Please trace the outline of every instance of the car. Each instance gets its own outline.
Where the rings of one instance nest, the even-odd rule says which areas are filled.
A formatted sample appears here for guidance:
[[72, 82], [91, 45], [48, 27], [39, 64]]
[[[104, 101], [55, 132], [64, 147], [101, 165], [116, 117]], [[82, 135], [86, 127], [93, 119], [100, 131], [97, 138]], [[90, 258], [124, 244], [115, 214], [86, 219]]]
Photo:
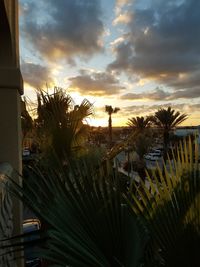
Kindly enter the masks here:
[[[25, 262], [25, 266], [28, 267], [41, 267], [41, 260], [38, 258], [34, 257], [33, 253], [34, 247], [29, 247], [26, 245], [25, 244], [24, 252]], [[37, 219], [28, 219], [23, 222], [23, 233], [26, 234], [39, 230], [41, 227], [40, 221]], [[32, 235], [24, 237], [24, 242], [28, 242], [39, 238], [40, 237], [39, 234], [35, 234], [37, 235]]]
[[23, 157], [30, 156], [30, 150], [26, 148], [24, 150], [23, 148], [22, 155]]
[[160, 159], [161, 155], [157, 153], [149, 153], [145, 155], [144, 158], [144, 159], [148, 160], [155, 161]]
[[155, 154], [153, 155], [161, 156], [162, 154], [161, 150], [159, 149], [152, 149], [150, 152], [150, 154]]

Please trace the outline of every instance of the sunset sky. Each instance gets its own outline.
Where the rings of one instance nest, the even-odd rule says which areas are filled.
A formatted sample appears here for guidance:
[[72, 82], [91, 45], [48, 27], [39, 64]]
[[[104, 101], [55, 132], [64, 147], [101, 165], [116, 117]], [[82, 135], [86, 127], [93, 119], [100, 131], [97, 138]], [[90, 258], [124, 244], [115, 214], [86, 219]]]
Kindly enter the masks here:
[[36, 98], [35, 89], [42, 88], [58, 86], [66, 89], [78, 105], [84, 97], [94, 103], [95, 115], [87, 122], [96, 126], [107, 126], [107, 116], [104, 111], [105, 104], [115, 107], [120, 107], [120, 112], [113, 115], [113, 126], [126, 125], [127, 119], [131, 117], [151, 114], [159, 108], [169, 106], [189, 114], [189, 118], [184, 125], [200, 125], [200, 0], [194, 0], [49, 0], [20, 0], [20, 41], [21, 67], [24, 80], [25, 95], [33, 100]]

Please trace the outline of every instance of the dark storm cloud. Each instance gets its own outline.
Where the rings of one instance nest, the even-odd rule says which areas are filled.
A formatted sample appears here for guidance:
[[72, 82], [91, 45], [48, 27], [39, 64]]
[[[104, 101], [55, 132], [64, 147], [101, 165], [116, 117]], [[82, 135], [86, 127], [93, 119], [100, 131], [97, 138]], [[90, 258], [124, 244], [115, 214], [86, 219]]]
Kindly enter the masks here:
[[23, 62], [22, 61], [21, 68], [22, 72], [24, 81], [30, 85], [31, 86], [37, 89], [42, 87], [46, 84], [52, 83], [50, 82], [53, 80], [51, 80], [49, 72], [49, 69], [45, 67], [38, 64]]
[[70, 83], [70, 88], [77, 90], [82, 94], [88, 94], [96, 96], [113, 95], [119, 93], [123, 90], [125, 89], [120, 83], [118, 79], [112, 74], [103, 72], [99, 72], [89, 71], [82, 70], [78, 76], [69, 79]]
[[66, 59], [72, 62], [74, 55], [83, 56], [90, 56], [94, 53], [99, 51], [102, 49], [101, 40], [104, 30], [103, 24], [101, 20], [101, 12], [100, 1], [96, 0], [45, 0], [37, 1], [30, 0], [21, 4], [22, 14], [22, 36], [31, 43], [32, 46], [44, 56], [52, 60], [59, 58]]
[[[192, 0], [179, 1], [179, 0], [168, 1], [164, 0], [152, 0], [150, 5], [144, 9], [136, 7], [139, 1], [133, 1], [132, 17], [131, 22], [127, 24], [128, 28], [128, 32], [124, 41], [113, 48], [117, 58], [109, 65], [109, 69], [120, 71], [125, 71], [130, 74], [134, 73], [141, 76], [155, 78], [161, 83], [180, 89], [190, 88], [199, 84], [200, 70], [200, 9], [200, 1]], [[180, 78], [180, 74], [185, 74], [185, 79]]]

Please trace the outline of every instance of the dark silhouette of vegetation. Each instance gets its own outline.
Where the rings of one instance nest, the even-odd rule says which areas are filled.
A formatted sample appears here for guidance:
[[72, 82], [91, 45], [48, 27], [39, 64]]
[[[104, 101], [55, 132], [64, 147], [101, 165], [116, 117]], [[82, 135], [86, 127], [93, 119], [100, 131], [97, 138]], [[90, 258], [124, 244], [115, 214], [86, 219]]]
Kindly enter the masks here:
[[105, 112], [107, 112], [109, 116], [108, 122], [108, 126], [109, 140], [109, 146], [111, 149], [112, 145], [112, 114], [118, 113], [117, 112], [121, 109], [117, 107], [113, 108], [112, 106], [106, 105], [105, 108]]
[[[195, 149], [192, 148], [191, 139], [184, 142], [178, 151], [178, 162], [174, 157], [173, 164], [169, 163], [169, 169], [164, 164], [164, 176], [161, 169], [157, 169], [156, 173], [152, 172], [148, 177], [149, 187], [141, 180], [140, 186], [133, 181], [127, 191], [120, 189], [119, 174], [109, 167], [105, 173], [101, 166], [98, 170], [91, 168], [90, 164], [74, 165], [68, 166], [68, 169], [55, 170], [51, 168], [40, 170], [34, 169], [30, 170], [29, 180], [24, 179], [24, 186], [17, 184], [11, 179], [8, 190], [34, 211], [38, 218], [46, 223], [48, 227], [41, 237], [46, 239], [38, 240], [38, 248], [34, 254], [49, 260], [56, 266], [75, 266], [142, 267], [172, 267], [179, 266], [184, 267], [199, 266], [200, 226], [200, 175], [198, 163], [198, 145], [195, 140]], [[11, 239], [16, 249], [21, 245], [17, 237]], [[5, 245], [3, 240], [1, 246]], [[189, 160], [194, 157], [194, 161]], [[45, 245], [41, 241], [45, 241]]]
[[41, 149], [47, 155], [51, 154], [51, 150], [55, 153], [57, 157], [62, 159], [69, 158], [74, 152], [79, 151], [82, 147], [84, 143], [84, 136], [87, 135], [88, 127], [84, 124], [84, 120], [93, 114], [93, 110], [92, 105], [88, 100], [84, 99], [80, 105], [74, 105], [72, 98], [63, 90], [59, 88], [54, 88], [54, 91], [51, 95], [43, 91], [38, 91], [38, 103], [37, 112], [38, 116], [36, 120], [37, 135], [40, 141]]
[[162, 108], [157, 111], [153, 117], [151, 117], [151, 119], [155, 126], [162, 131], [163, 138], [164, 158], [165, 160], [166, 158], [167, 152], [169, 144], [169, 142], [170, 132], [174, 129], [189, 117], [188, 116], [187, 114], [182, 114], [178, 111], [176, 111], [170, 107], [169, 107], [166, 109]]
[[133, 117], [128, 119], [127, 125], [132, 129], [134, 130], [138, 130], [139, 132], [143, 132], [143, 131], [151, 126], [152, 120], [151, 122], [151, 117], [147, 117], [145, 118], [142, 116], [140, 117], [136, 116], [138, 117]]
[[22, 131], [23, 141], [26, 138], [27, 134], [31, 132], [34, 126], [33, 124], [33, 120], [28, 111], [27, 110], [27, 104], [25, 99], [23, 100], [21, 100], [21, 121]]

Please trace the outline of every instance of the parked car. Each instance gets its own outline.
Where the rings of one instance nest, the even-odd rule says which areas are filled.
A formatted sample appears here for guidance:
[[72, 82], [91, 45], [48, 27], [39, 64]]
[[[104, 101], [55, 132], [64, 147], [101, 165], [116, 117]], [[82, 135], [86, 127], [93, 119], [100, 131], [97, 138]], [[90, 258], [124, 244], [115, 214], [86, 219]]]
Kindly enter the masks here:
[[161, 154], [155, 153], [149, 153], [145, 155], [144, 158], [144, 159], [154, 161], [159, 160], [161, 158]]
[[161, 156], [162, 154], [161, 150], [159, 149], [154, 149], [149, 152], [152, 154], [157, 154], [155, 155]]
[[30, 150], [28, 148], [24, 148], [26, 149], [23, 149], [22, 154], [23, 157], [30, 156]]
[[[29, 244], [25, 245], [24, 253], [25, 261], [25, 266], [28, 267], [41, 267], [41, 260], [38, 258], [34, 257], [33, 253], [34, 249], [34, 247], [30, 247], [27, 245]], [[40, 221], [37, 219], [28, 219], [23, 222], [23, 230], [24, 234], [39, 230], [41, 226], [40, 225]], [[36, 235], [32, 235], [24, 237], [24, 242], [26, 242], [38, 239], [39, 238], [39, 234], [34, 234]]]

